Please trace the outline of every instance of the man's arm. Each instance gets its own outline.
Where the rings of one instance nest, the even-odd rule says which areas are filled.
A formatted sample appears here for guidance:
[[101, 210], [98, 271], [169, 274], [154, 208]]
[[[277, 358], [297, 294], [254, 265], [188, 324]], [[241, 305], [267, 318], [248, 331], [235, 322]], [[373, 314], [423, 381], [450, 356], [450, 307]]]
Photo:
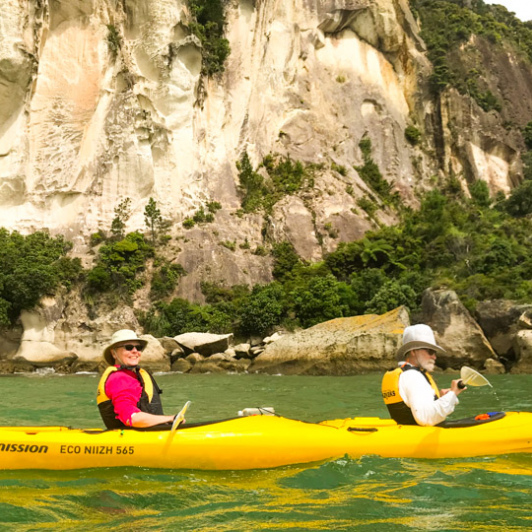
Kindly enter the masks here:
[[447, 393], [435, 401], [434, 398], [434, 391], [426, 379], [420, 372], [413, 370], [409, 370], [401, 374], [399, 381], [399, 388], [400, 394], [407, 405], [411, 408], [413, 416], [418, 424], [424, 426], [433, 426], [445, 420], [447, 416], [453, 412], [455, 407], [458, 402], [457, 394], [452, 389]]

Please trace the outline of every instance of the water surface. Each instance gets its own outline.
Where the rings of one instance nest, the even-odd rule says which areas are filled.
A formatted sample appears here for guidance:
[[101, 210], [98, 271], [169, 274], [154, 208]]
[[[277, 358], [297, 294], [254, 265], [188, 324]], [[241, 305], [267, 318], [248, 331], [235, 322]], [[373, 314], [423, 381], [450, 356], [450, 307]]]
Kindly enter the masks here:
[[[386, 459], [369, 456], [355, 460], [345, 459], [304, 467], [295, 466], [261, 471], [220, 472], [157, 470], [130, 468], [71, 471], [0, 471], [0, 530], [193, 530], [212, 531], [289, 530], [293, 531], [330, 530], [411, 531], [424, 530], [446, 530], [511, 531], [532, 529], [532, 459], [527, 455], [445, 460]], [[193, 401], [186, 419], [200, 421], [231, 417], [244, 407], [273, 406], [283, 416], [311, 421], [360, 415], [388, 417], [380, 396], [380, 375], [344, 377], [284, 377], [249, 375], [172, 375], [158, 376], [166, 412], [177, 412], [187, 399]], [[95, 399], [98, 376], [21, 375], [0, 377], [4, 401], [0, 416], [0, 425], [67, 425], [75, 427], [101, 427]], [[470, 388], [462, 395], [453, 419], [492, 410], [532, 410], [532, 376], [490, 376], [494, 388]], [[441, 375], [436, 378], [441, 386], [447, 386], [453, 376]]]

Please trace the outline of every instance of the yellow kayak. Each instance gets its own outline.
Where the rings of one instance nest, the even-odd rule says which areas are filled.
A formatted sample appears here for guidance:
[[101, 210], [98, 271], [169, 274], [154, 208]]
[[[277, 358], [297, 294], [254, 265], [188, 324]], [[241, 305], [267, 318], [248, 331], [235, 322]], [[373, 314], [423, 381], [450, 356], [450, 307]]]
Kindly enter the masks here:
[[152, 430], [148, 431], [128, 430], [76, 429], [64, 427], [0, 427], [0, 469], [39, 469], [58, 470], [133, 466], [151, 468], [215, 470], [235, 470], [271, 468], [293, 464], [302, 464], [323, 461], [345, 456], [356, 458], [365, 455], [376, 455], [384, 457], [449, 458], [521, 453], [530, 453], [532, 449], [532, 413], [524, 412], [499, 413], [490, 420], [482, 421], [458, 422], [456, 427], [435, 427], [401, 426], [390, 420], [363, 417], [310, 423], [269, 415], [242, 417], [217, 422], [182, 425], [176, 432]]

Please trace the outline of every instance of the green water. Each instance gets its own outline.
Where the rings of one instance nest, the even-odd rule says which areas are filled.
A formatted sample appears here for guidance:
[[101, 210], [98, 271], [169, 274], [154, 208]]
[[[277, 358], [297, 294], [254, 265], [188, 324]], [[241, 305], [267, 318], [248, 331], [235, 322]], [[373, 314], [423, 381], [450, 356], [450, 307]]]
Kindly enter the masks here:
[[[234, 472], [170, 471], [137, 469], [86, 470], [63, 472], [23, 471], [0, 471], [0, 531], [67, 530], [190, 530], [215, 531], [289, 530], [293, 531], [334, 530], [403, 531], [431, 530], [458, 531], [466, 530], [497, 531], [532, 530], [532, 457], [523, 455], [468, 459], [440, 460], [383, 459], [369, 456], [356, 460], [343, 459], [309, 467], [288, 467], [271, 470]], [[164, 375], [159, 377], [166, 411], [175, 413], [187, 399], [193, 402], [186, 419], [196, 421], [230, 417], [244, 407], [273, 406], [281, 415], [311, 421], [359, 415], [388, 417], [379, 396], [380, 375], [344, 377], [283, 377], [244, 375]], [[0, 414], [0, 425], [63, 424], [78, 427], [101, 427], [95, 401], [96, 375], [59, 376], [0, 376], [3, 404]], [[494, 388], [470, 388], [460, 396], [461, 401], [453, 418], [460, 418], [490, 410], [532, 410], [532, 376], [490, 376]], [[438, 377], [440, 386], [446, 386], [453, 377], [447, 375]]]

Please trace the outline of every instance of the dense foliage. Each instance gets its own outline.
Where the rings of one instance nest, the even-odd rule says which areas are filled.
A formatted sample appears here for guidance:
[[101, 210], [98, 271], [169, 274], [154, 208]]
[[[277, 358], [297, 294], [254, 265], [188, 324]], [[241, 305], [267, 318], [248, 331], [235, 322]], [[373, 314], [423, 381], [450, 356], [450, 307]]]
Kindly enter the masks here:
[[532, 296], [532, 222], [525, 213], [532, 213], [532, 202], [525, 203], [523, 199], [532, 197], [528, 180], [513, 191], [509, 198], [495, 203], [489, 196], [486, 185], [480, 182], [471, 187], [471, 200], [450, 186], [447, 193], [432, 191], [425, 196], [418, 211], [404, 210], [400, 224], [368, 233], [362, 240], [342, 244], [321, 263], [309, 264], [302, 260], [288, 242], [279, 243], [272, 248], [275, 282], [264, 286], [227, 288], [211, 285], [202, 287], [208, 303], [202, 307], [178, 299], [166, 304], [157, 304], [155, 309], [143, 316], [143, 325], [154, 334], [173, 334], [193, 330], [239, 333], [243, 335], [267, 334], [277, 326], [309, 326], [333, 318], [368, 313], [383, 313], [403, 304], [415, 312], [419, 309], [423, 291], [429, 287], [454, 289], [471, 310], [481, 299], [504, 298], [528, 302]]
[[60, 285], [68, 287], [80, 277], [82, 269], [79, 259], [73, 259], [66, 256], [72, 245], [60, 236], [54, 238], [43, 232], [38, 232], [25, 236], [15, 232], [10, 232], [2, 228], [0, 232], [0, 325], [8, 325], [18, 318], [21, 310], [30, 309], [36, 305], [41, 297], [54, 294]]
[[208, 76], [212, 76], [224, 71], [224, 63], [230, 52], [229, 41], [223, 37], [224, 33], [224, 28], [226, 23], [224, 9], [222, 0], [189, 0], [188, 4], [194, 21], [190, 25], [191, 32], [199, 38], [202, 45], [202, 74]]
[[[275, 204], [284, 196], [293, 194], [305, 187], [312, 187], [314, 183], [314, 172], [318, 166], [310, 164], [305, 165], [299, 161], [294, 161], [288, 156], [281, 156], [277, 154], [268, 154], [262, 161], [258, 168], [254, 169], [247, 153], [245, 151], [236, 165], [239, 172], [239, 177], [242, 211], [246, 213], [255, 212], [262, 209], [266, 212], [270, 212]], [[262, 169], [266, 172], [267, 180], [258, 172]]]
[[452, 85], [462, 92], [471, 95], [484, 110], [501, 110], [501, 104], [488, 88], [483, 85], [480, 73], [474, 68], [470, 68], [467, 72], [463, 72], [460, 67], [452, 58], [453, 53], [466, 43], [472, 35], [481, 35], [495, 45], [505, 42], [510, 43], [532, 61], [532, 28], [530, 24], [522, 22], [502, 6], [485, 4], [482, 0], [410, 0], [410, 5], [421, 21], [421, 35], [427, 45], [429, 58], [433, 64], [435, 70], [430, 81], [435, 92], [439, 92], [448, 85]]

